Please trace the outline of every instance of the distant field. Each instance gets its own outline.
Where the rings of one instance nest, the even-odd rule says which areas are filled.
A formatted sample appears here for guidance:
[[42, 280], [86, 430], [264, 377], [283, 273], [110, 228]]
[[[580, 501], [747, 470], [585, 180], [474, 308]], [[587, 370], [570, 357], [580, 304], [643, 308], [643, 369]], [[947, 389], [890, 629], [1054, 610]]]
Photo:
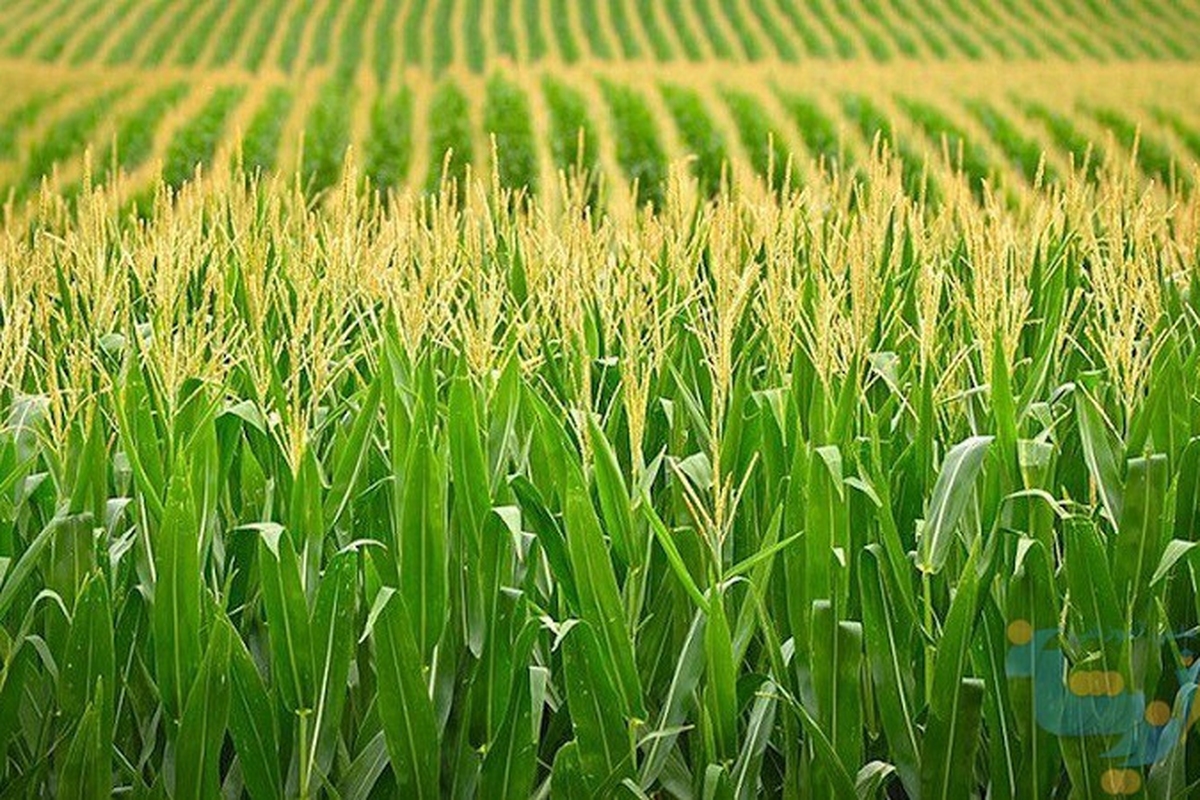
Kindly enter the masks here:
[[[950, 163], [972, 178], [1017, 190], [1032, 183], [1043, 151], [1048, 182], [1085, 156], [1130, 158], [1135, 138], [1140, 142], [1138, 164], [1149, 178], [1185, 181], [1200, 152], [1199, 69], [1186, 62], [1200, 52], [1200, 7], [1163, 2], [1078, 3], [1069, 11], [1029, 0], [978, 5], [936, 0], [675, 0], [671, 2], [507, 0], [190, 2], [14, 2], [1, 10], [0, 186], [20, 200], [51, 172], [67, 191], [81, 179], [84, 151], [92, 151], [94, 178], [125, 172], [131, 192], [151, 183], [160, 166], [169, 183], [179, 184], [200, 164], [228, 163], [239, 149], [247, 167], [298, 173], [310, 192], [335, 183], [348, 146], [362, 170], [383, 188], [436, 186], [448, 148], [450, 177], [489, 168], [494, 135], [501, 158], [526, 165], [501, 175], [506, 184], [556, 189], [556, 172], [579, 163], [616, 185], [638, 177], [641, 200], [655, 200], [668, 161], [692, 155], [701, 181], [715, 187], [725, 161], [762, 171], [791, 155], [798, 176], [816, 160], [848, 166], [862, 160], [878, 135], [916, 171], [928, 160], [932, 186]], [[577, 141], [581, 127], [592, 139], [581, 155]]]

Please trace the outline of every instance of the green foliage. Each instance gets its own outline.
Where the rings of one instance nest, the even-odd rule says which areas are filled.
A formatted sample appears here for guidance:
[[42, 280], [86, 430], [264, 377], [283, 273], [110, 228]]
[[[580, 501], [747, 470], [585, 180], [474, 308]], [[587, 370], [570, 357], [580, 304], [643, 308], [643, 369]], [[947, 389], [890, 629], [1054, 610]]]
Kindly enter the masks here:
[[579, 60], [580, 54], [570, 23], [570, 11], [567, 0], [550, 0], [550, 18], [552, 27], [560, 56], [565, 63], [572, 64]]
[[25, 178], [22, 185], [26, 190], [33, 189], [43, 176], [49, 176], [57, 164], [73, 156], [80, 155], [89, 138], [100, 124], [113, 104], [127, 93], [128, 86], [106, 91], [88, 100], [56, 121], [46, 134], [33, 144], [25, 161]]
[[[892, 55], [890, 47], [881, 34], [868, 24], [863, 24], [868, 20], [863, 20], [863, 22], [856, 25], [857, 31], [862, 38], [872, 59], [882, 62], [890, 60]], [[858, 20], [855, 10], [851, 7], [848, 0], [830, 0], [834, 8], [845, 20]]]
[[762, 49], [758, 41], [752, 34], [748, 23], [742, 16], [739, 0], [719, 0], [722, 11], [739, 40], [743, 54], [749, 61], [758, 61], [763, 57]]
[[304, 32], [315, 4], [315, 0], [302, 0], [293, 6], [278, 52], [278, 67], [285, 72], [290, 72], [295, 64], [298, 57], [303, 41]]
[[811, 156], [820, 159], [832, 167], [839, 166], [843, 157], [840, 138], [833, 122], [812, 98], [797, 94], [780, 92], [780, 98], [786, 110], [792, 117]]
[[[106, 64], [115, 64], [128, 63], [132, 58], [134, 50], [142, 41], [147, 30], [159, 19], [170, 4], [167, 0], [155, 0], [151, 2], [146, 2], [124, 33], [111, 48], [108, 53], [106, 59]], [[243, 2], [242, 7], [248, 6], [253, 7], [253, 3]]]
[[537, 189], [537, 151], [528, 99], [518, 86], [498, 74], [489, 79], [484, 110], [484, 130], [489, 136], [494, 137], [497, 161], [496, 167], [501, 185], [513, 188], [525, 188], [531, 193]]
[[956, 169], [960, 169], [968, 180], [972, 191], [978, 196], [982, 197], [984, 186], [991, 176], [992, 172], [987, 156], [976, 140], [968, 135], [944, 112], [934, 105], [911, 98], [902, 97], [897, 100], [899, 106], [930, 139], [937, 148], [945, 148], [951, 163]]
[[1187, 189], [1191, 187], [1191, 177], [1187, 172], [1177, 170], [1175, 160], [1168, 146], [1162, 141], [1152, 135], [1145, 134], [1138, 125], [1116, 109], [1103, 107], [1092, 110], [1093, 117], [1113, 133], [1120, 145], [1132, 153], [1136, 151], [1136, 158], [1143, 171], [1149, 176], [1167, 185], [1176, 183], [1182, 188]]
[[244, 168], [249, 172], [270, 170], [275, 166], [284, 127], [293, 104], [293, 97], [285, 87], [276, 87], [268, 92], [261, 105], [252, 118], [241, 143]]
[[436, 191], [443, 181], [461, 182], [466, 174], [467, 166], [473, 162], [473, 136], [469, 101], [455, 83], [448, 80], [440, 84], [434, 93], [428, 110], [429, 120], [429, 169], [426, 184], [427, 191]]
[[36, 122], [48, 106], [52, 105], [64, 93], [61, 91], [37, 94], [17, 106], [7, 113], [0, 127], [0, 159], [12, 158], [17, 152], [17, 139], [21, 132]]
[[159, 66], [170, 50], [181, 42], [180, 31], [187, 30], [203, 7], [203, 4], [194, 4], [186, 4], [181, 8], [172, 11], [169, 25], [158, 33], [149, 43], [140, 61], [143, 66]]
[[189, 87], [184, 83], [176, 83], [158, 91], [149, 96], [140, 107], [124, 119], [118, 127], [114, 144], [117, 165], [124, 170], [132, 170], [146, 161], [151, 155], [156, 131], [164, 116], [188, 95]]
[[1104, 160], [1104, 151], [1095, 144], [1071, 122], [1069, 118], [1037, 102], [1026, 102], [1022, 103], [1018, 101], [1028, 117], [1043, 124], [1050, 134], [1055, 147], [1066, 153], [1075, 169], [1084, 170], [1091, 181], [1097, 180], [1099, 166]]
[[700, 182], [702, 191], [713, 194], [719, 189], [723, 170], [728, 160], [728, 154], [724, 138], [708, 114], [698, 93], [678, 85], [664, 84], [660, 87], [665, 104], [690, 152], [695, 158], [692, 164], [692, 170]]
[[244, 67], [252, 72], [258, 72], [265, 58], [269, 47], [280, 25], [281, 14], [288, 6], [287, 0], [270, 0], [258, 18], [255, 33], [249, 41], [243, 60]]
[[498, 54], [506, 56], [511, 59], [515, 60], [517, 56], [516, 37], [514, 26], [515, 15], [512, 9], [513, 0], [496, 0], [494, 4], [494, 13], [492, 19], [492, 39]]
[[483, 33], [483, 24], [485, 12], [482, 0], [465, 0], [463, 20], [464, 31], [463, 35], [465, 55], [468, 66], [472, 72], [479, 73], [483, 72], [487, 55], [487, 50]]
[[246, 93], [243, 86], [222, 86], [216, 90], [194, 117], [188, 121], [176, 132], [169, 145], [164, 159], [163, 180], [169, 186], [178, 187], [191, 178], [196, 166], [211, 161], [224, 132], [228, 118]]
[[373, 68], [377, 84], [382, 88], [387, 87], [394, 68], [395, 60], [396, 39], [394, 23], [403, 6], [401, 0], [386, 0], [381, 7], [380, 14], [374, 29]]
[[660, 61], [670, 60], [673, 56], [671, 45], [658, 20], [655, 8], [657, 4], [643, 3], [633, 3], [639, 18], [641, 27], [648, 39], [655, 58]]
[[221, 33], [217, 40], [213, 55], [213, 65], [218, 66], [223, 66], [231, 62], [236, 54], [251, 20], [256, 12], [262, 7], [260, 2], [253, 0], [241, 0], [234, 8], [233, 13], [221, 28]]
[[842, 110], [846, 117], [857, 126], [864, 139], [873, 146], [878, 142], [887, 147], [892, 157], [898, 159], [902, 167], [905, 191], [910, 198], [917, 199], [923, 197], [933, 203], [937, 203], [937, 189], [927, 174], [924, 160], [905, 142], [897, 138], [891, 122], [871, 99], [862, 94], [844, 94], [842, 98]]
[[888, 36], [902, 56], [909, 58], [915, 58], [919, 57], [916, 43], [908, 33], [895, 24], [881, 6], [879, 0], [860, 0], [863, 8], [874, 21], [883, 26]]
[[123, 20], [130, 15], [136, 6], [138, 0], [126, 0], [106, 9], [105, 24], [90, 27], [84, 36], [71, 51], [70, 62], [74, 67], [88, 62], [96, 58], [111, 30]]
[[[184, 66], [193, 66], [199, 63], [209, 42], [211, 34], [219, 27], [219, 22], [226, 8], [225, 4], [215, 4], [203, 14], [196, 19], [192, 26], [188, 28], [185, 35], [174, 54], [173, 61]], [[176, 30], [172, 35], [177, 38], [179, 34]]]
[[1046, 183], [1058, 180], [1052, 165], [1043, 163], [1043, 151], [1038, 142], [1025, 136], [1015, 125], [994, 106], [980, 99], [967, 101], [966, 107], [970, 113], [990, 135], [993, 141], [1024, 177], [1028, 181], [1032, 183], [1040, 170]]
[[542, 87], [550, 114], [550, 149], [555, 166], [560, 169], [569, 169], [578, 165], [592, 172], [599, 166], [599, 139], [588, 111], [587, 103], [583, 95], [567, 85], [548, 76], [543, 79]]
[[[308, 15], [312, 25], [312, 32], [309, 36], [308, 48], [308, 66], [312, 67], [324, 65], [330, 61], [333, 48], [333, 36], [339, 15], [342, 9], [358, 4], [360, 0], [351, 0], [346, 3], [327, 3], [319, 16], [312, 14]], [[348, 35], [353, 36], [360, 32], [351, 29]]]
[[521, 0], [521, 17], [526, 33], [526, 54], [527, 60], [536, 61], [545, 57], [548, 51], [548, 46], [542, 25], [540, 4], [539, 0]]
[[403, 34], [403, 49], [405, 64], [421, 66], [424, 62], [426, 35], [424, 29], [425, 16], [429, 5], [429, 0], [414, 0], [406, 5], [406, 13]]
[[698, 41], [686, 19], [682, 4], [683, 0], [664, 0], [663, 4], [670, 20], [672, 28], [688, 60], [693, 61], [699, 61], [704, 56]]
[[412, 129], [413, 107], [412, 92], [406, 87], [402, 87], [398, 92], [390, 96], [377, 98], [372, 108], [371, 119], [371, 133], [366, 150], [366, 174], [376, 186], [383, 190], [397, 188], [402, 185], [409, 170], [412, 154]]
[[337, 183], [341, 176], [343, 162], [349, 142], [348, 124], [352, 106], [352, 93], [335, 79], [322, 87], [313, 106], [309, 112], [304, 134], [302, 174], [307, 191], [317, 193]]
[[767, 4], [766, 0], [749, 0], [749, 7], [765, 34], [770, 40], [775, 51], [779, 58], [786, 62], [795, 62], [799, 56], [790, 38], [774, 17], [771, 9]]
[[734, 53], [728, 41], [722, 33], [712, 5], [717, 0], [701, 0], [694, 4], [694, 9], [699, 19], [704, 32], [704, 35], [716, 57], [722, 59], [734, 59]]
[[[851, 39], [840, 24], [836, 23], [830, 15], [823, 0], [806, 0], [807, 11], [827, 32], [834, 43], [834, 49], [838, 58], [847, 59], [855, 57], [856, 49]], [[795, 19], [801, 15], [797, 12], [793, 12], [790, 16]], [[785, 0], [789, 6], [793, 4], [799, 0]]]
[[735, 90], [725, 90], [722, 96], [732, 115], [742, 143], [748, 154], [752, 166], [760, 175], [769, 177], [773, 187], [783, 187], [789, 168], [789, 151], [778, 131], [774, 129], [761, 102], [751, 94]]
[[334, 80], [344, 87], [349, 87], [353, 84], [356, 72], [363, 54], [365, 28], [372, 5], [371, 0], [355, 0], [342, 21], [341, 38], [336, 55], [336, 64], [334, 72]]
[[599, 59], [608, 60], [613, 57], [612, 50], [601, 26], [598, 5], [601, 0], [579, 0], [578, 7], [581, 19], [581, 26], [587, 39], [589, 49], [592, 56]]
[[608, 0], [610, 18], [617, 35], [621, 48], [622, 54], [625, 59], [636, 59], [642, 56], [641, 48], [629, 18], [624, 0]]
[[652, 113], [644, 98], [630, 87], [605, 81], [600, 85], [609, 109], [616, 145], [617, 159], [629, 180], [637, 183], [637, 200], [640, 205], [648, 203], [656, 207], [662, 205], [667, 170], [666, 155], [658, 136]]
[[433, 39], [432, 63], [434, 75], [439, 74], [451, 64], [455, 57], [456, 43], [459, 37], [449, 34], [453, 30], [454, 8], [457, 0], [437, 0], [434, 10], [433, 24], [435, 33]]
[[1187, 123], [1180, 114], [1156, 106], [1152, 111], [1154, 116], [1157, 121], [1175, 133], [1175, 134], [1186, 147], [1193, 159], [1200, 159], [1200, 134], [1195, 127]]
[[[672, 194], [660, 214], [575, 216], [534, 197], [526, 207], [492, 203], [485, 178], [459, 208], [343, 197], [321, 204], [281, 185], [214, 171], [181, 199], [136, 207], [102, 187], [69, 204], [56, 196], [0, 229], [4, 252], [21, 252], [5, 320], [22, 320], [27, 355], [0, 396], [0, 659], [0, 783], [19, 796], [230, 798], [500, 797], [767, 796], [960, 798], [995, 790], [1009, 797], [1101, 796], [1109, 766], [1127, 768], [1154, 789], [1194, 785], [1200, 772], [1148, 702], [1184, 707], [1191, 690], [1176, 641], [1153, 634], [1165, 618], [1185, 632], [1195, 627], [1200, 493], [1200, 326], [1181, 271], [1196, 269], [1197, 233], [1182, 226], [1200, 200], [1101, 171], [1099, 188], [1074, 180], [982, 210], [967, 191], [949, 194], [942, 209], [859, 192], [815, 171], [797, 197], [731, 185], [709, 202]], [[1152, 766], [1121, 766], [1105, 733], [1055, 735], [1080, 672], [1137, 700], [1132, 730], [1157, 733], [1163, 756]], [[1130, 349], [1109, 320], [1127, 311], [1155, 348]], [[515, 100], [511, 83], [491, 79], [489, 127]], [[864, 160], [862, 173], [899, 186], [882, 164]]]

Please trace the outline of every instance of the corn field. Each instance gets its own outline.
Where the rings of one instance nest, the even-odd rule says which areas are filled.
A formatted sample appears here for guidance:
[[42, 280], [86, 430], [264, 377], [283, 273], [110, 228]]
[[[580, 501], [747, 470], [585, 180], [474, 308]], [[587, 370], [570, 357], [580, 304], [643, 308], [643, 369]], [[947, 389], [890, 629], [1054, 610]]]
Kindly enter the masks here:
[[1189, 0], [196, 0], [11, 0], [0, 5], [0, 798], [553, 800], [1087, 800], [1200, 798], [1200, 702], [1200, 4]]
[[737, 173], [711, 198], [684, 164], [670, 171], [661, 204], [623, 216], [592, 209], [584, 176], [564, 177], [558, 204], [510, 193], [496, 177], [379, 197], [350, 168], [324, 204], [310, 204], [301, 183], [219, 170], [132, 212], [118, 187], [84, 185], [70, 201], [47, 188], [0, 235], [0, 488], [0, 781], [3, 797], [467, 797], [890, 798], [1192, 796], [1200, 771], [1192, 740], [1200, 525], [1200, 202], [1146, 183], [1124, 161], [1064, 174], [1055, 186], [1013, 197], [974, 190], [966, 174], [944, 184], [938, 208], [907, 196], [902, 163], [881, 147], [853, 178], [820, 171], [796, 189]]

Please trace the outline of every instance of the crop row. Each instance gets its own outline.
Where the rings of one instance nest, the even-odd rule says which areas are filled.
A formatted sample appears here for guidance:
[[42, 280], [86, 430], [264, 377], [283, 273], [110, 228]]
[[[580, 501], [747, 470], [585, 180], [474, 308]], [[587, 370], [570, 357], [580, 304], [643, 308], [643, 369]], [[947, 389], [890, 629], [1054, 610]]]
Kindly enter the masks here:
[[[16, 57], [86, 64], [102, 59], [110, 63], [153, 65], [168, 62], [191, 66], [239, 64], [252, 72], [269, 67], [293, 73], [338, 60], [341, 69], [368, 62], [382, 84], [396, 76], [401, 64], [418, 64], [440, 71], [457, 62], [479, 74], [498, 55], [531, 62], [553, 57], [567, 63], [585, 59], [701, 60], [710, 55], [718, 59], [796, 62], [813, 58], [870, 59], [957, 59], [1174, 60], [1200, 56], [1200, 17], [1158, 0], [1131, 0], [1111, 9], [1104, 3], [1077, 5], [1070, 13], [1034, 0], [1013, 0], [981, 5], [952, 0], [672, 0], [660, 4], [619, 0], [548, 0], [433, 0], [337, 3], [313, 0], [198, 4], [176, 0], [123, 0], [111, 4], [88, 0], [53, 14], [28, 13], [14, 20], [0, 42], [0, 52]], [[368, 13], [374, 36], [366, 36]]]
[[[491, 137], [499, 149], [502, 185], [531, 189], [555, 183], [539, 171], [577, 168], [639, 183], [638, 202], [660, 203], [669, 160], [687, 156], [705, 191], [717, 191], [727, 162], [746, 165], [778, 186], [789, 176], [799, 180], [812, 160], [845, 170], [877, 143], [902, 163], [908, 194], [935, 202], [948, 172], [961, 171], [978, 199], [990, 187], [1056, 183], [1070, 163], [1087, 169], [1092, 178], [1108, 152], [1133, 155], [1145, 176], [1190, 191], [1192, 162], [1200, 155], [1200, 130], [1178, 113], [1150, 106], [1143, 119], [1109, 105], [1081, 103], [1067, 112], [1030, 100], [969, 97], [955, 106], [903, 93], [893, 96], [848, 91], [831, 97], [779, 84], [758, 93], [726, 86], [707, 94], [677, 81], [664, 80], [634, 85], [603, 77], [591, 84], [548, 77], [540, 83], [495, 76], [475, 86], [447, 77], [418, 93], [405, 84], [370, 95], [348, 81], [348, 72], [340, 68], [308, 97], [282, 84], [262, 91], [236, 131], [228, 122], [246, 94], [234, 85], [218, 92], [211, 107], [170, 115], [188, 90], [182, 82], [113, 112], [105, 97], [68, 103], [60, 93], [36, 95], [6, 113], [0, 160], [18, 164], [17, 196], [25, 194], [58, 163], [78, 159], [86, 147], [107, 154], [115, 145], [116, 165], [128, 173], [153, 159], [156, 142], [161, 142], [169, 185], [187, 179], [197, 163], [210, 161], [222, 143], [241, 133], [240, 149], [247, 168], [267, 170], [284, 166], [279, 152], [299, 145], [301, 177], [314, 193], [336, 184], [347, 148], [361, 137], [367, 173], [385, 188], [420, 182], [433, 191], [445, 177], [461, 179], [470, 163], [483, 170], [491, 163]], [[362, 132], [354, 130], [355, 109], [366, 102]], [[28, 154], [16, 147], [19, 137], [33, 137]], [[170, 121], [172, 132], [158, 133]]]
[[[1057, 193], [1030, 192], [981, 208], [969, 191], [947, 191], [941, 210], [907, 203], [893, 166], [868, 153], [858, 162], [866, 192], [819, 172], [797, 193], [732, 182], [700, 205], [676, 173], [657, 213], [584, 215], [571, 203], [516, 203], [483, 180], [420, 202], [373, 203], [347, 180], [321, 204], [280, 185], [217, 169], [133, 219], [121, 191], [86, 185], [74, 205], [49, 191], [27, 216], [0, 226], [0, 781], [6, 796], [86, 798], [647, 798], [1027, 798], [1188, 797], [1200, 779], [1192, 748], [1200, 616], [1200, 228], [1200, 194], [1144, 193], [1119, 161]], [[530, 131], [509, 118], [535, 99], [505, 76], [487, 83], [483, 118], [515, 165]], [[470, 96], [449, 81], [435, 88], [436, 138], [466, 147]], [[203, 155], [236, 87], [203, 94], [180, 166]], [[635, 135], [652, 112], [650, 95], [610, 81], [597, 89]], [[946, 127], [926, 110], [906, 129]], [[646, 165], [651, 146], [616, 151]], [[556, 88], [556, 106], [591, 105]], [[695, 117], [696, 102], [676, 92], [671, 101]]]

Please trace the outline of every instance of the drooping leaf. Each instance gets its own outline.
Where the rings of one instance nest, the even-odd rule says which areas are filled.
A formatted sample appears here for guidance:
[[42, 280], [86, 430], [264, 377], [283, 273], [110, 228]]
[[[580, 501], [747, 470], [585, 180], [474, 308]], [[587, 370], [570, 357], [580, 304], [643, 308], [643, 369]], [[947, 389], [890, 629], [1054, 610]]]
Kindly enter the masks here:
[[932, 493], [922, 534], [918, 543], [917, 566], [924, 572], [937, 573], [942, 569], [950, 552], [954, 531], [972, 495], [975, 483], [983, 464], [984, 457], [994, 437], [987, 436], [973, 436], [954, 446], [946, 456]]

